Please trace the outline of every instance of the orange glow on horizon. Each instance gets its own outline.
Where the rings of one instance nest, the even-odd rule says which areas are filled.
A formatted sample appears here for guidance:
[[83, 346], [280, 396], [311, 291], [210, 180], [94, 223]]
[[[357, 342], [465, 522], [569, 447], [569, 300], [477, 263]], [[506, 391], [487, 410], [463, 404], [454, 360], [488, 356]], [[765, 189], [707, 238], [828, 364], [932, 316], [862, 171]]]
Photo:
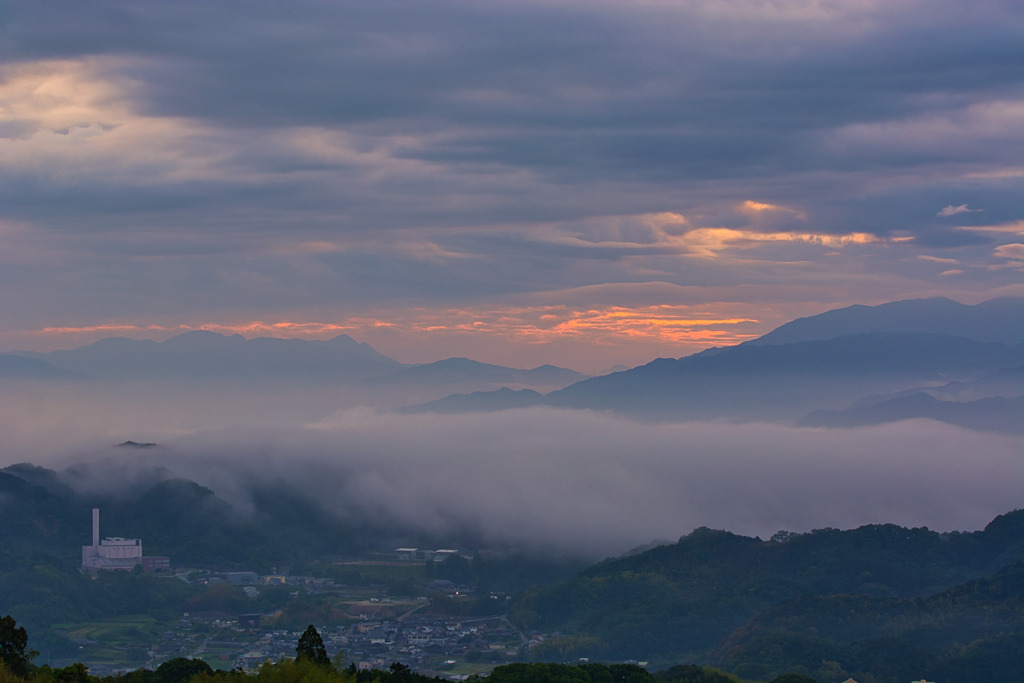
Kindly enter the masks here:
[[374, 330], [390, 330], [406, 336], [477, 335], [503, 338], [509, 341], [541, 344], [563, 341], [606, 345], [639, 340], [695, 344], [734, 344], [756, 336], [734, 330], [736, 325], [759, 323], [757, 319], [738, 317], [715, 317], [697, 318], [686, 306], [654, 305], [655, 306], [575, 309], [564, 306], [525, 307], [482, 311], [457, 309], [417, 309], [393, 312], [387, 317], [351, 317], [341, 322], [250, 321], [234, 323], [212, 323], [171, 325], [114, 323], [83, 326], [54, 326], [37, 330], [33, 334], [45, 337], [118, 333], [139, 335], [146, 332], [177, 333], [200, 330], [251, 337], [262, 336], [285, 338], [325, 339], [342, 334], [372, 337]]
[[151, 331], [164, 331], [175, 328], [168, 328], [161, 326], [152, 325], [148, 326], [143, 326], [128, 324], [103, 324], [99, 325], [74, 327], [69, 326], [59, 327], [46, 327], [33, 332], [40, 335], [79, 334], [99, 332], [133, 332], [150, 330]]

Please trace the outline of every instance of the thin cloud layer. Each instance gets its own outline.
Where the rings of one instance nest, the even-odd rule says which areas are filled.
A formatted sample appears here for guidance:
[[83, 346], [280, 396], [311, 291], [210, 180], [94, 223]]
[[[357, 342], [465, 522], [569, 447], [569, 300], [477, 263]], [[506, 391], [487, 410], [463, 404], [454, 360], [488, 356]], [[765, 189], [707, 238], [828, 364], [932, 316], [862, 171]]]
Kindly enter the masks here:
[[[662, 292], [633, 303], [638, 310], [686, 304], [710, 320], [753, 319], [761, 333], [789, 319], [841, 305], [941, 294], [969, 302], [1020, 291], [1020, 260], [1006, 257], [1021, 235], [985, 229], [1019, 223], [1022, 25], [1013, 2], [794, 3], [435, 2], [258, 3], [193, 1], [141, 4], [122, 0], [67, 4], [46, 1], [14, 2], [5, 19], [0, 84], [0, 347], [70, 347], [98, 337], [75, 329], [176, 330], [252, 323], [349, 330], [405, 360], [436, 360], [450, 344], [489, 352], [485, 360], [517, 365], [572, 356], [552, 337], [526, 345], [494, 335], [468, 344], [458, 324], [408, 338], [394, 333], [414, 310], [428, 320], [460, 309], [481, 320], [515, 318], [515, 311], [591, 291], [563, 320], [612, 309], [597, 292]], [[584, 339], [608, 350], [580, 370], [648, 360], [652, 351], [678, 356], [718, 340], [738, 338], [727, 324], [701, 340], [674, 340], [632, 324], [613, 341], [597, 332]]]

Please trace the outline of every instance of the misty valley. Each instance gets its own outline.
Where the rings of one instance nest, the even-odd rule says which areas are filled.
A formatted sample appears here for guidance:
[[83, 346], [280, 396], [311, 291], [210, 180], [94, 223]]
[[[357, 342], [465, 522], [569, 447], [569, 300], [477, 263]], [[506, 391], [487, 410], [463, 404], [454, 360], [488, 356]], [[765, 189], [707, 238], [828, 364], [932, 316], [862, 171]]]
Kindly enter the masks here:
[[290, 661], [312, 624], [330, 660], [317, 674], [339, 680], [611, 680], [720, 683], [771, 680], [877, 683], [1018, 680], [1024, 661], [1024, 299], [1002, 298], [969, 307], [943, 298], [844, 308], [793, 321], [758, 339], [596, 376], [552, 366], [523, 370], [456, 358], [415, 365], [398, 362], [344, 335], [328, 341], [258, 339], [195, 331], [160, 342], [110, 338], [71, 351], [0, 353], [0, 424], [5, 440], [0, 485], [0, 611], [26, 630], [34, 668], [63, 681], [88, 674], [144, 683], [178, 683], [194, 676], [299, 680], [304, 660]]

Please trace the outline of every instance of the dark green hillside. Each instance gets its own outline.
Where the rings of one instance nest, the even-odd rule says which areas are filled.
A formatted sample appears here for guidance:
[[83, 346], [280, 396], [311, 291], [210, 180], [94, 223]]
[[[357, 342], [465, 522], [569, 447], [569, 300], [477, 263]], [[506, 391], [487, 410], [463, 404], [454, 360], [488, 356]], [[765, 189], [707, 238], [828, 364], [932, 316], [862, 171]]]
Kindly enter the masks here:
[[526, 591], [513, 612], [524, 628], [567, 634], [558, 646], [576, 656], [665, 660], [702, 657], [757, 614], [797, 598], [849, 594], [853, 600], [870, 598], [913, 598], [945, 590], [960, 583], [991, 574], [1007, 563], [1024, 556], [1024, 510], [998, 517], [983, 532], [942, 534], [922, 528], [907, 529], [893, 525], [871, 525], [848, 531], [826, 529], [804, 534], [779, 534], [769, 542], [701, 528], [672, 545], [659, 547], [635, 556], [605, 561], [560, 584]]
[[258, 528], [210, 490], [193, 482], [181, 480], [167, 480], [155, 484], [139, 496], [124, 500], [112, 500], [102, 507], [103, 528], [124, 536], [143, 539], [145, 554], [170, 556], [175, 563], [198, 563], [202, 565], [236, 565], [259, 560], [263, 562], [274, 557], [268, 548], [269, 540]]
[[[905, 681], [925, 676], [930, 680], [969, 680], [980, 683], [1014, 680], [1018, 674], [1024, 642], [1024, 561], [1018, 561], [991, 577], [972, 581], [931, 596], [912, 599], [890, 599], [859, 595], [813, 596], [790, 601], [764, 612], [736, 631], [718, 647], [715, 657], [718, 664], [745, 677], [766, 678], [786, 670], [805, 669], [822, 681], [873, 678], [880, 683]], [[978, 666], [982, 656], [989, 658], [984, 666]]]
[[[80, 556], [75, 544], [88, 543], [88, 511], [83, 507], [79, 507], [66, 497], [56, 495], [42, 486], [38, 486], [5, 471], [0, 471], [0, 512], [3, 522], [0, 526], [0, 548], [4, 549], [0, 557], [0, 568], [5, 566], [3, 557], [7, 554], [29, 554], [41, 552], [68, 557]], [[82, 536], [79, 527], [84, 528], [86, 536]]]
[[193, 482], [169, 478], [137, 491], [124, 491], [117, 497], [95, 497], [76, 493], [52, 470], [21, 464], [0, 472], [0, 614], [12, 614], [34, 633], [35, 647], [48, 657], [63, 658], [75, 656], [73, 645], [53, 625], [140, 614], [161, 619], [179, 616], [200, 589], [176, 579], [139, 573], [101, 572], [94, 577], [80, 572], [81, 546], [91, 542], [91, 507], [101, 508], [101, 535], [141, 538], [145, 555], [170, 555], [174, 567], [234, 567], [260, 571], [297, 564], [315, 557], [353, 553], [358, 539], [352, 529], [361, 528], [360, 534], [373, 534], [375, 527], [334, 518], [310, 499], [283, 486], [251, 491], [252, 513], [244, 515], [212, 491]]
[[141, 573], [101, 572], [94, 576], [79, 572], [78, 563], [37, 552], [30, 556], [0, 553], [0, 613], [16, 615], [17, 620], [33, 633], [33, 646], [47, 658], [76, 657], [76, 649], [66, 637], [53, 629], [52, 625], [115, 617], [120, 615], [143, 614], [163, 619], [179, 616], [186, 607], [185, 600], [200, 590], [174, 578]]

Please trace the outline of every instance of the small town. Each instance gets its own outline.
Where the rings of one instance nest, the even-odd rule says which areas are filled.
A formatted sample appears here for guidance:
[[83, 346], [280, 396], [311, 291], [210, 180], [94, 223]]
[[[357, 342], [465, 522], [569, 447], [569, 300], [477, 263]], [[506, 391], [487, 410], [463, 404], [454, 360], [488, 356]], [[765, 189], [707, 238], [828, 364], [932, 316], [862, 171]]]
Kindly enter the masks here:
[[[500, 617], [458, 619], [416, 615], [417, 606], [384, 599], [377, 604], [399, 606], [407, 611], [396, 618], [376, 618], [368, 613], [353, 625], [318, 628], [328, 652], [336, 664], [364, 669], [385, 669], [395, 662], [400, 662], [419, 672], [452, 680], [464, 680], [469, 674], [456, 672], [456, 668], [484, 671], [497, 664], [515, 661], [534, 644], [543, 641], [538, 633], [528, 639]], [[147, 650], [146, 668], [155, 669], [160, 663], [178, 657], [201, 658], [215, 668], [253, 670], [266, 662], [294, 656], [301, 630], [260, 628], [260, 615], [240, 615], [234, 619], [212, 614], [189, 613]], [[99, 675], [116, 672], [92, 665], [90, 671]]]
[[[397, 661], [419, 672], [459, 681], [500, 664], [524, 659], [530, 650], [546, 640], [540, 633], [524, 634], [502, 616], [452, 617], [431, 612], [431, 597], [457, 601], [474, 597], [472, 588], [443, 578], [422, 582], [423, 595], [386, 595], [379, 586], [352, 586], [324, 577], [204, 569], [172, 568], [169, 557], [143, 555], [141, 539], [99, 536], [99, 509], [92, 510], [92, 543], [81, 547], [83, 572], [141, 570], [224, 591], [240, 592], [252, 601], [269, 589], [286, 589], [286, 603], [269, 613], [226, 614], [222, 611], [186, 612], [154, 642], [122, 647], [126, 657], [111, 657], [109, 645], [86, 637], [72, 638], [93, 675], [124, 673], [140, 666], [153, 670], [164, 662], [178, 657], [201, 658], [216, 669], [256, 670], [265, 662], [295, 656], [296, 643], [303, 631], [280, 627], [278, 623], [289, 601], [315, 597], [319, 603], [332, 605], [331, 624], [314, 624], [335, 664], [363, 669], [383, 669]], [[406, 573], [468, 554], [454, 549], [432, 550], [404, 547], [387, 554], [336, 563], [361, 570]], [[500, 613], [508, 595], [493, 592], [486, 597], [495, 603], [491, 613]], [[144, 661], [131, 661], [144, 651]]]
[[[291, 597], [317, 595], [346, 610], [338, 616], [350, 624], [333, 626], [315, 624], [334, 663], [364, 669], [383, 669], [398, 661], [419, 672], [462, 681], [470, 674], [488, 670], [494, 665], [521, 660], [532, 648], [544, 642], [543, 634], [523, 634], [502, 616], [450, 617], [429, 613], [430, 601], [426, 596], [411, 597], [378, 595], [380, 591], [337, 585], [330, 579], [302, 576], [258, 575], [252, 572], [192, 572], [174, 573], [180, 579], [213, 586], [222, 585], [240, 588], [247, 596], [254, 598], [267, 586], [286, 586]], [[216, 669], [257, 669], [262, 663], [295, 656], [296, 643], [303, 631], [274, 627], [275, 614], [250, 613], [228, 616], [219, 612], [188, 612], [156, 641], [145, 645], [145, 661], [139, 664], [151, 670], [175, 657], [200, 658]], [[84, 661], [94, 675], [109, 675], [137, 668], [98, 661], [91, 656], [94, 651], [109, 651], [100, 643], [84, 638], [75, 640]], [[456, 597], [467, 590], [448, 581], [437, 580], [427, 585], [428, 591]], [[495, 601], [508, 599], [502, 595], [492, 595]]]

